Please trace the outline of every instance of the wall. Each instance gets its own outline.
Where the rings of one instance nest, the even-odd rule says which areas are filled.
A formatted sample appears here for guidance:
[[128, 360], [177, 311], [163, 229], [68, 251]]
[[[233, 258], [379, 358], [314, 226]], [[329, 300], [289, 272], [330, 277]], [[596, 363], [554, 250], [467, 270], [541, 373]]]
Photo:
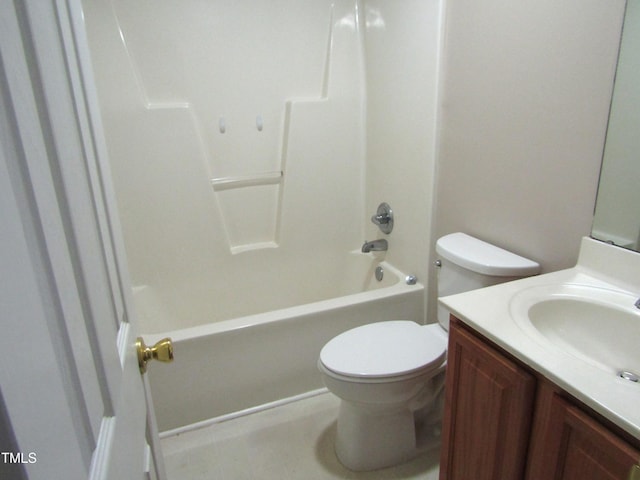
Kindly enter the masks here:
[[447, 2], [441, 102], [434, 241], [440, 236], [455, 231], [463, 231], [540, 262], [545, 272], [572, 266], [577, 258], [580, 238], [590, 232], [624, 5], [624, 0], [585, 0], [518, 2], [502, 0], [451, 0]]
[[[389, 243], [388, 259], [403, 271], [416, 275], [426, 285], [430, 269], [429, 248], [435, 160], [437, 91], [441, 4], [440, 0], [366, 0], [364, 4], [366, 23], [365, 48], [367, 96], [367, 127], [366, 216], [365, 239], [387, 238]], [[394, 209], [395, 223], [393, 232], [386, 236], [367, 220], [384, 200]]]

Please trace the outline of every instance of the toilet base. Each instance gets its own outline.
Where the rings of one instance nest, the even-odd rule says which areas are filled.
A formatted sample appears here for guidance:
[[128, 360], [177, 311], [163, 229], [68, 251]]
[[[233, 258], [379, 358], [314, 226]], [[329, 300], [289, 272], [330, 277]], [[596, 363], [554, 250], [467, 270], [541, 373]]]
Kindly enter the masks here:
[[440, 444], [440, 422], [431, 423], [429, 417], [417, 418], [422, 413], [400, 407], [396, 409], [380, 408], [376, 406], [357, 404], [342, 400], [338, 416], [335, 449], [338, 460], [347, 468], [354, 471], [366, 471], [384, 468], [406, 462]]

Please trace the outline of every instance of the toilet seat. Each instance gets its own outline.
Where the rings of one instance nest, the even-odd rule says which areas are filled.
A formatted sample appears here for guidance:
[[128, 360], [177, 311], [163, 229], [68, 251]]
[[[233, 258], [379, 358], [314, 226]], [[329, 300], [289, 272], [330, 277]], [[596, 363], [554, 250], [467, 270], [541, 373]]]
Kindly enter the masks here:
[[[328, 371], [343, 377], [348, 377], [356, 381], [360, 380], [387, 379], [391, 377], [403, 377], [421, 374], [443, 364], [446, 352], [446, 336], [436, 335], [429, 326], [425, 327], [411, 321], [395, 320], [374, 323], [355, 328], [336, 336], [325, 345], [320, 354], [320, 362]], [[438, 325], [433, 326], [439, 329]]]

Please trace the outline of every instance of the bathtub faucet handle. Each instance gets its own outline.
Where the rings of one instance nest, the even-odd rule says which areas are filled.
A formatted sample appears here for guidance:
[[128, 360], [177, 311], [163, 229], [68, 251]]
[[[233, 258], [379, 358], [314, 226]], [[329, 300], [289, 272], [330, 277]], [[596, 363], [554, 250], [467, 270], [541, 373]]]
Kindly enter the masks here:
[[378, 206], [376, 214], [371, 217], [371, 221], [380, 228], [383, 233], [388, 234], [392, 232], [394, 221], [393, 214], [392, 210], [388, 204], [383, 202]]
[[375, 224], [379, 226], [379, 225], [388, 224], [390, 219], [387, 215], [380, 215], [376, 214], [371, 217], [371, 221]]

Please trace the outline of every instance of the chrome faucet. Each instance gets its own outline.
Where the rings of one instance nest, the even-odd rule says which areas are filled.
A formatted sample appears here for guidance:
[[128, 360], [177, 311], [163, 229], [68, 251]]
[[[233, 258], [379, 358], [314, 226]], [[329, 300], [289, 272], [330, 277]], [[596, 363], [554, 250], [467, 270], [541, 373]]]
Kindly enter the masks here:
[[635, 303], [634, 305], [639, 309], [640, 309], [640, 297]]
[[386, 251], [388, 248], [388, 244], [387, 240], [383, 239], [379, 239], [370, 242], [366, 240], [361, 249], [362, 253], [368, 253], [374, 251]]
[[393, 230], [394, 222], [394, 217], [393, 212], [391, 208], [388, 204], [383, 202], [378, 206], [376, 214], [371, 217], [371, 222], [378, 226], [383, 233], [388, 234]]

